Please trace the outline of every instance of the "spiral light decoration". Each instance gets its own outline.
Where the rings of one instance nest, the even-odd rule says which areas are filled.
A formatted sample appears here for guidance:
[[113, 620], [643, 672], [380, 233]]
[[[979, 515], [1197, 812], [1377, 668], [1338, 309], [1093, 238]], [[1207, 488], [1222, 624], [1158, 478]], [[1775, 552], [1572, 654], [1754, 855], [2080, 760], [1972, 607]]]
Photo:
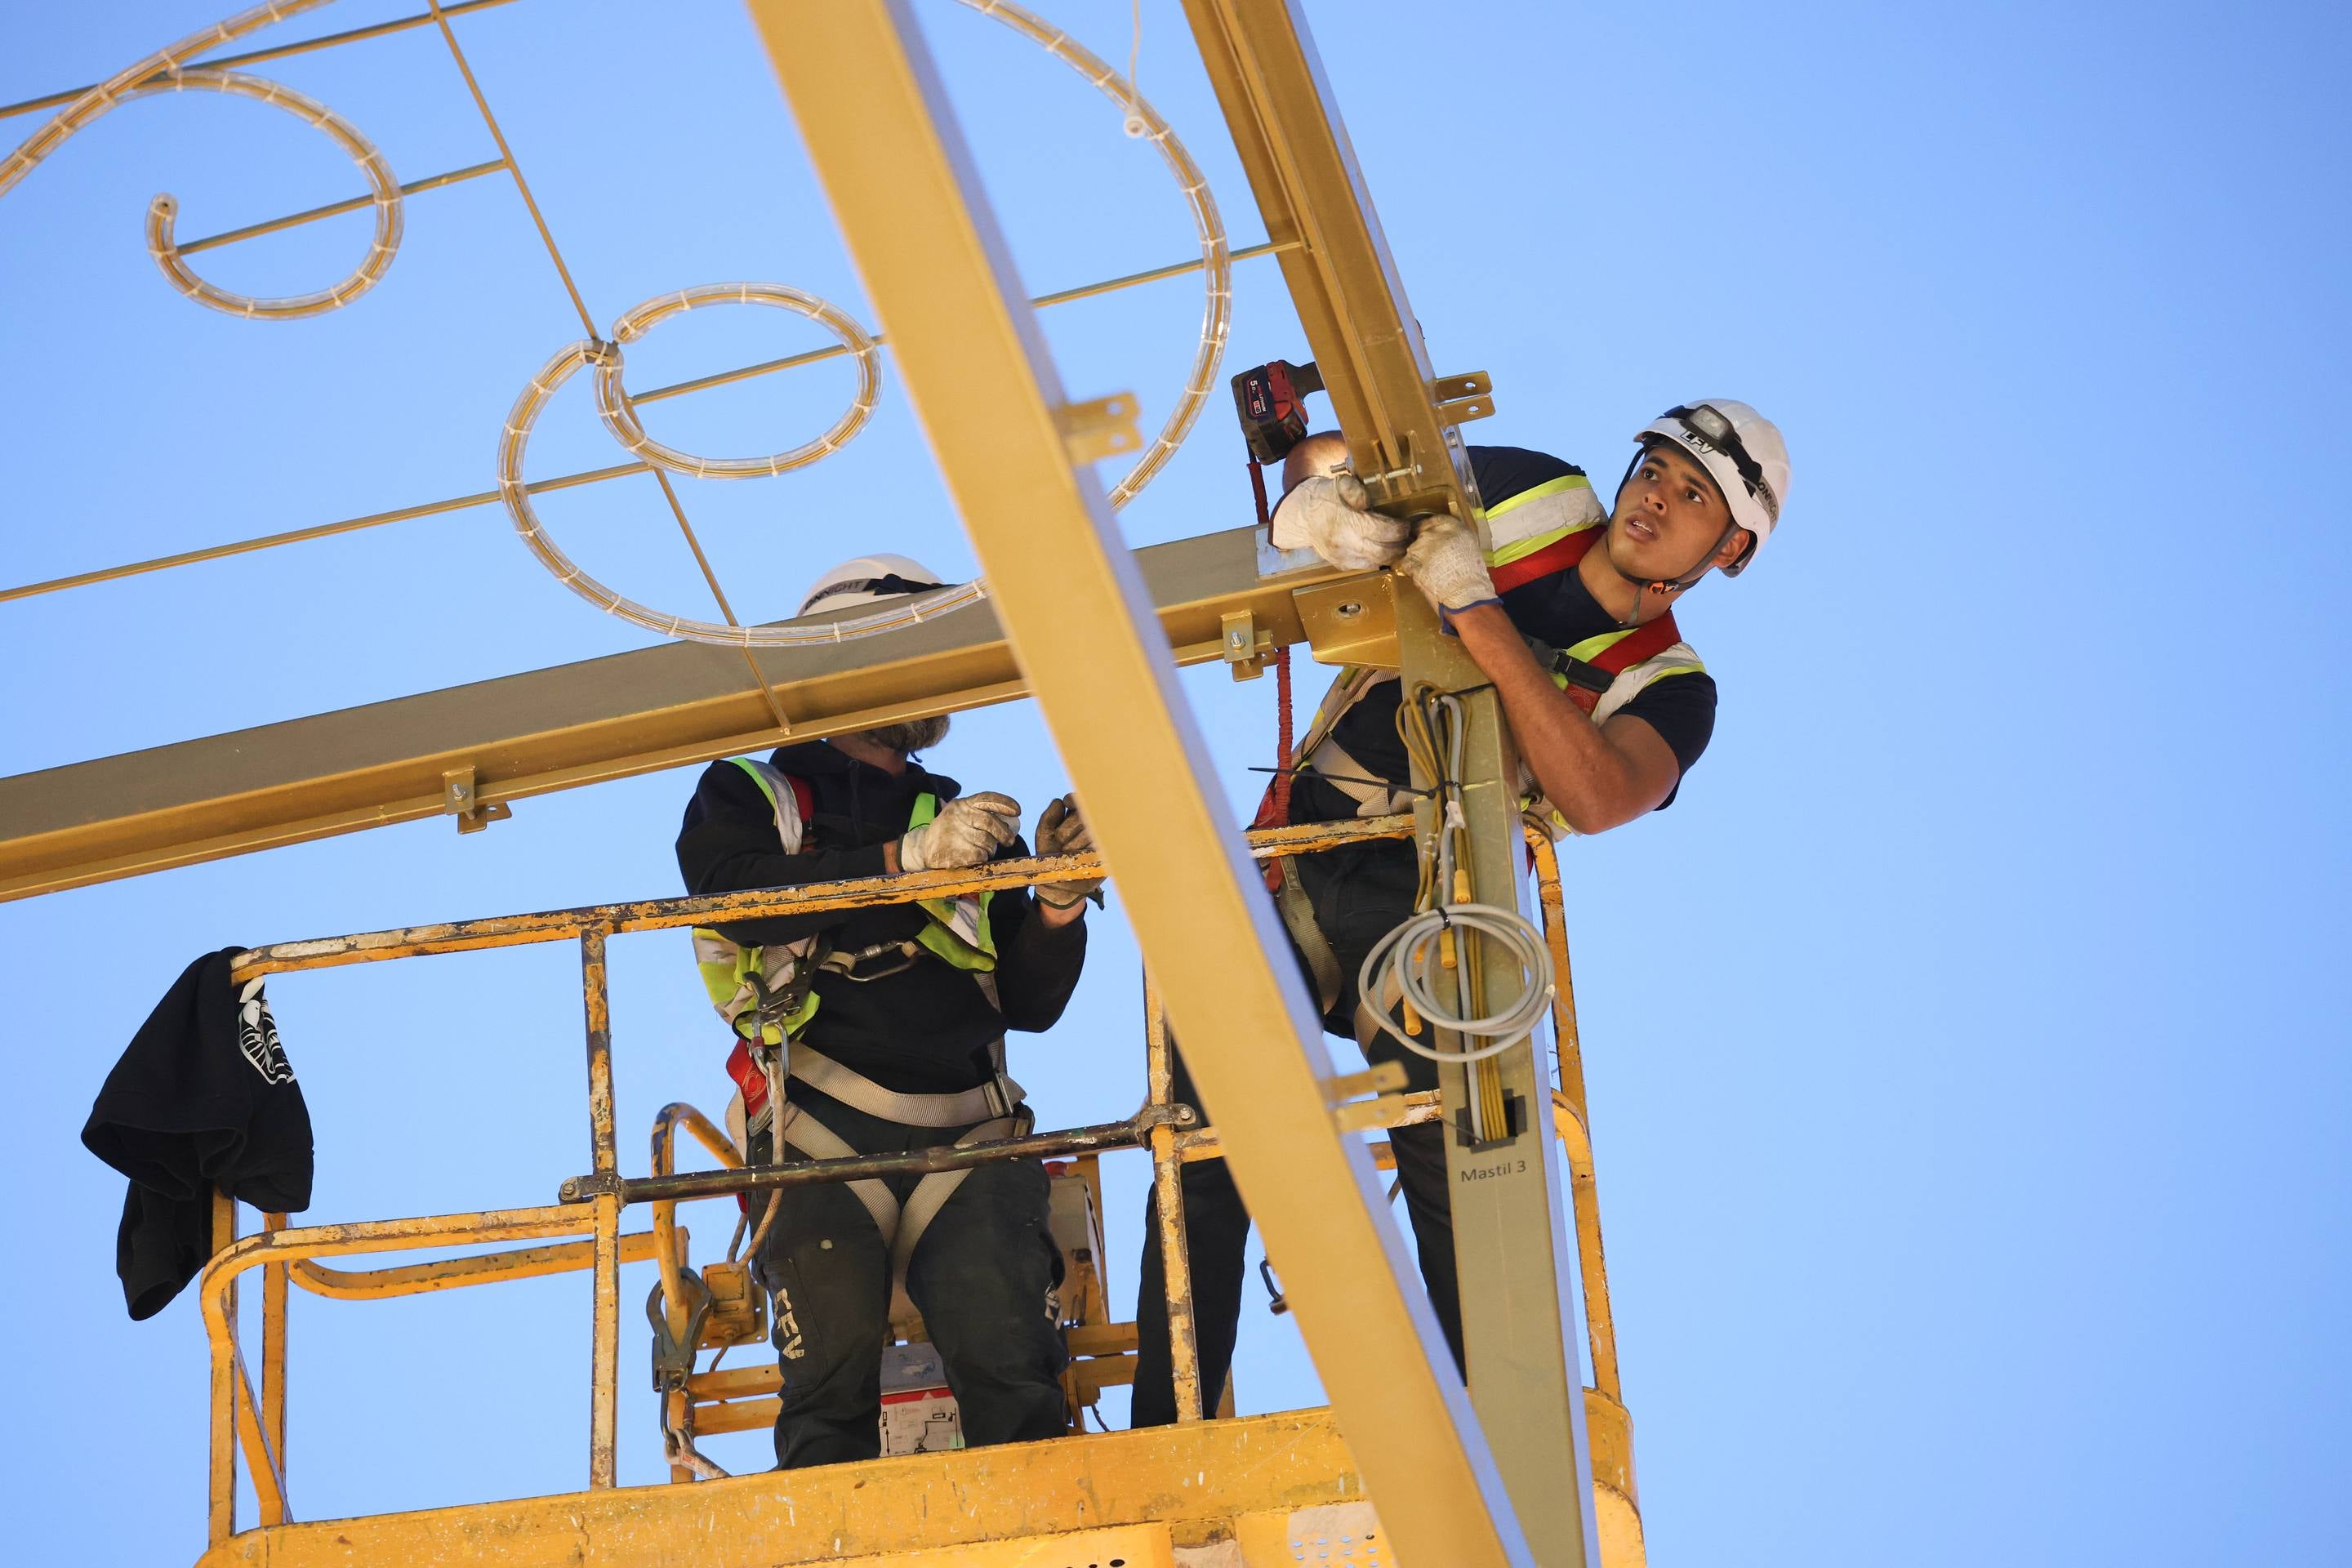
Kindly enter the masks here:
[[[638, 305], [615, 321], [608, 351], [596, 356], [595, 395], [600, 416], [615, 438], [639, 458], [667, 469], [703, 479], [772, 477], [821, 459], [847, 444], [870, 418], [878, 395], [880, 377], [879, 347], [854, 319], [826, 300], [784, 285], [746, 282], [699, 286]], [[754, 458], [705, 458], [679, 452], [647, 437], [622, 386], [623, 346], [642, 337], [668, 317], [713, 303], [764, 304], [793, 311], [829, 328], [855, 357], [860, 383], [850, 406], [833, 426], [816, 439], [789, 451]]]
[[1138, 121], [1174, 178], [1194, 219], [1202, 248], [1205, 297], [1198, 349], [1187, 381], [1161, 430], [1107, 499], [1114, 510], [1122, 507], [1170, 461], [1194, 423], [1215, 382], [1229, 331], [1231, 303], [1231, 265], [1227, 237], [1207, 182], [1181, 140], [1149, 100], [1136, 94], [1126, 79], [1061, 30], [1009, 0], [961, 0], [961, 4], [1022, 34], [1071, 67], [1118, 106], [1123, 126]]
[[[773, 476], [828, 457], [854, 437], [871, 416], [880, 385], [879, 345], [851, 316], [828, 301], [781, 283], [727, 283], [694, 287], [643, 302], [615, 320], [610, 341], [582, 340], [562, 350], [541, 369], [509, 410], [498, 448], [499, 491], [524, 546], [566, 586], [606, 612], [666, 637], [745, 648], [819, 646], [898, 630], [979, 602], [988, 595], [982, 580], [885, 605], [867, 614], [814, 625], [736, 626], [670, 614], [623, 595], [583, 571], [547, 532], [536, 514], [523, 474], [531, 427], [553, 393], [584, 367], [593, 367], [597, 410], [611, 435], [641, 460], [666, 470], [697, 478], [728, 479]], [[624, 347], [681, 311], [722, 303], [759, 304], [794, 311], [829, 328], [856, 360], [859, 384], [849, 407], [828, 431], [801, 447], [762, 458], [710, 459], [656, 442], [644, 429], [623, 385]], [[1107, 498], [1114, 509], [1124, 505], [1159, 473], [1188, 435], [1215, 381], [1230, 326], [1231, 260], [1222, 221], [1204, 178], [1179, 138], [1150, 103], [1133, 94], [1126, 79], [1064, 33], [1007, 0], [960, 0], [962, 5], [1019, 32], [1076, 70], [1118, 107], [1124, 125], [1140, 124], [1175, 179], [1195, 222], [1202, 248], [1206, 299], [1198, 347], [1184, 386], [1159, 434]]]
[[[880, 347], [855, 321], [831, 303], [782, 284], [728, 283], [696, 287], [644, 302], [623, 314], [614, 324], [612, 342], [574, 342], [550, 360], [526, 387], [508, 415], [499, 448], [499, 490], [520, 538], [531, 553], [568, 587], [602, 609], [660, 635], [740, 647], [811, 647], [913, 625], [985, 597], [985, 587], [979, 581], [888, 605], [866, 616], [814, 626], [740, 626], [674, 615], [646, 606], [612, 589], [580, 568], [545, 531], [536, 514], [522, 471], [531, 428], [550, 396], [583, 367], [593, 367], [597, 408], [611, 434], [639, 458], [658, 468], [692, 477], [727, 479], [768, 477], [818, 461], [851, 440], [871, 416], [880, 387]], [[623, 345], [642, 337], [659, 322], [683, 311], [719, 303], [761, 304], [788, 310], [819, 322], [834, 331], [857, 362], [858, 384], [849, 406], [829, 429], [807, 444], [772, 456], [748, 458], [709, 458], [678, 451], [646, 436], [622, 386]]]
[[354, 126], [318, 101], [274, 81], [239, 72], [184, 65], [188, 58], [285, 19], [320, 7], [332, 0], [271, 0], [194, 34], [130, 66], [72, 101], [0, 162], [0, 199], [68, 139], [123, 102], [163, 93], [201, 89], [249, 98], [289, 111], [328, 134], [357, 164], [371, 187], [376, 226], [368, 254], [354, 271], [331, 288], [291, 297], [259, 299], [223, 289], [194, 274], [179, 252], [173, 235], [179, 203], [166, 192], [150, 203], [145, 228], [150, 252], [173, 287], [199, 304], [246, 319], [289, 320], [320, 314], [351, 302], [380, 280], [394, 258], [402, 233], [402, 194], [383, 155]]

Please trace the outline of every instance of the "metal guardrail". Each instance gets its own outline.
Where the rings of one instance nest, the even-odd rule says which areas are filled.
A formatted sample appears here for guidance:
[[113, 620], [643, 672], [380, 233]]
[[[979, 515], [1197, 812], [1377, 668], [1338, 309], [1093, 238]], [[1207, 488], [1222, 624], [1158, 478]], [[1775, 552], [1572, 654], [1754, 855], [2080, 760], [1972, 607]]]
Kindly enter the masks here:
[[[591, 1404], [591, 1489], [614, 1486], [620, 1264], [652, 1258], [661, 1266], [665, 1301], [678, 1304], [683, 1269], [674, 1206], [686, 1199], [1018, 1159], [1146, 1147], [1153, 1157], [1181, 1415], [1202, 1417], [1178, 1172], [1187, 1161], [1221, 1157], [1216, 1133], [1170, 1098], [1171, 1046], [1155, 995], [1146, 994], [1149, 1098], [1133, 1118], [957, 1149], [748, 1167], [728, 1136], [691, 1105], [669, 1104], [655, 1119], [651, 1176], [620, 1177], [611, 1093], [611, 1044], [603, 950], [615, 934], [973, 894], [1101, 873], [1095, 855], [999, 861], [979, 868], [883, 877], [709, 897], [641, 900], [278, 943], [247, 951], [234, 962], [235, 978], [561, 941], [581, 942], [594, 1171], [564, 1182], [554, 1205], [295, 1227], [268, 1214], [263, 1232], [237, 1238], [234, 1203], [215, 1196], [215, 1249], [198, 1287], [212, 1360], [210, 1541], [233, 1535], [237, 1458], [252, 1476], [263, 1525], [287, 1522], [285, 1311], [289, 1284], [336, 1300], [382, 1299], [584, 1269], [593, 1272], [594, 1352]], [[1548, 836], [1527, 829], [1557, 982], [1555, 1124], [1569, 1163], [1594, 1384], [1586, 1399], [1596, 1422], [1596, 1473], [1631, 1493], [1631, 1472], [1589, 1139], [1557, 859]], [[1349, 1128], [1370, 1130], [1434, 1120], [1435, 1095], [1379, 1092], [1389, 1081], [1373, 1072], [1332, 1080], [1336, 1109]], [[1262, 860], [1411, 834], [1408, 816], [1250, 832], [1251, 853]], [[744, 1429], [772, 1413], [772, 1369], [697, 1375], [680, 1399], [726, 1403], [727, 1419], [706, 1431]], [[358, 1271], [323, 1268], [317, 1258], [490, 1243], [531, 1243], [492, 1253]], [[236, 1331], [238, 1279], [264, 1270], [263, 1345], [257, 1387]], [[1088, 1354], [1115, 1356], [1132, 1344], [1132, 1325], [1085, 1325]], [[717, 1171], [676, 1173], [674, 1146], [683, 1129], [719, 1163]], [[624, 1235], [620, 1212], [633, 1203], [654, 1205], [653, 1228]]]

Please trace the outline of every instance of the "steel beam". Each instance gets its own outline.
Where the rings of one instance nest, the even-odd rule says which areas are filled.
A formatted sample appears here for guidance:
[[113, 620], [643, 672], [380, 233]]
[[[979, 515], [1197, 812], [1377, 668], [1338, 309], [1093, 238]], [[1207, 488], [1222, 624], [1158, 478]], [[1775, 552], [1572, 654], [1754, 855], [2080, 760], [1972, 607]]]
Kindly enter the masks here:
[[1066, 399], [905, 0], [751, 0], [764, 39], [948, 485], [973, 540], [1016, 652], [1126, 901], [1141, 949], [1268, 1244], [1295, 1273], [1290, 1299], [1350, 1447], [1402, 1562], [1484, 1568], [1531, 1559], [1364, 1149], [1336, 1130], [1315, 1010], [1289, 963], [1270, 963], [1284, 941], [1213, 775], [1140, 576], [1090, 473], [1076, 468], [1066, 438]]
[[[372, 827], [452, 813], [447, 775], [470, 770], [475, 811], [549, 792], [769, 747], [783, 738], [733, 649], [676, 643], [0, 779], [0, 901]], [[765, 652], [760, 661], [801, 739], [1017, 699], [1026, 690], [992, 608], [984, 604], [904, 631], [840, 645]], [[1385, 582], [1320, 570], [1260, 582], [1253, 530], [1240, 529], [1141, 550], [1136, 557], [1167, 639], [1186, 664], [1223, 658], [1222, 617], [1245, 612], [1276, 643], [1311, 640], [1319, 656], [1343, 661], [1393, 640]]]
[[[1496, 1058], [1474, 1066], [1441, 1068], [1446, 1148], [1470, 1392], [1538, 1556], [1546, 1568], [1600, 1568], [1592, 1500], [1591, 1455], [1571, 1302], [1574, 1283], [1562, 1171], [1552, 1160], [1551, 1089], [1529, 1037]], [[1468, 718], [1461, 803], [1470, 828], [1472, 900], [1525, 911], [1517, 758], [1491, 684], [1416, 595], [1399, 616], [1403, 682], [1461, 691]], [[1496, 944], [1473, 938], [1488, 1010], [1496, 1009], [1527, 983]], [[1478, 1078], [1492, 1079], [1485, 1103], [1496, 1110], [1473, 1136], [1470, 1106], [1480, 1098]], [[1423, 842], [1437, 827], [1434, 808], [1424, 800], [1415, 816]]]
[[1277, 245], [1284, 276], [1349, 447], [1351, 465], [1382, 503], [1452, 511], [1467, 521], [1475, 520], [1476, 489], [1454, 423], [1493, 412], [1483, 375], [1444, 387], [1435, 376], [1299, 6], [1286, 0], [1184, 0], [1186, 13], [1273, 244]]
[[[1299, 242], [1280, 261], [1359, 474], [1394, 509], [1444, 510], [1483, 528], [1475, 483], [1454, 425], [1493, 409], [1486, 385], [1439, 383], [1385, 242], [1333, 97], [1295, 0], [1184, 0], [1188, 15], [1273, 242]], [[1472, 1088], [1468, 1072], [1451, 1068], [1443, 1076], [1471, 1394], [1529, 1541], [1546, 1568], [1598, 1568], [1580, 1377], [1570, 1330], [1565, 1215], [1549, 1152], [1549, 1081], [1538, 1082], [1532, 1046], [1524, 1042], [1485, 1069], [1517, 1103], [1519, 1132], [1472, 1150], [1457, 1135]], [[1521, 909], [1516, 758], [1491, 689], [1471, 696], [1466, 807], [1474, 846], [1475, 898]], [[1486, 682], [1409, 590], [1396, 607], [1403, 677], [1464, 691]], [[1485, 967], [1487, 995], [1499, 999], [1517, 983], [1489, 952]], [[1433, 827], [1426, 803], [1418, 814], [1423, 841]]]

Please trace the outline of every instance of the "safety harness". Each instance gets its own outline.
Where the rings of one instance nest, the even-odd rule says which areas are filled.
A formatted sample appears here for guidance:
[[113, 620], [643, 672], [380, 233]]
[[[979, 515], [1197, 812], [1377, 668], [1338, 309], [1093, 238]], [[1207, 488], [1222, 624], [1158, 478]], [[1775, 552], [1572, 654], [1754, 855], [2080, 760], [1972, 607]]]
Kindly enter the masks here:
[[[1604, 533], [1607, 518], [1584, 475], [1571, 473], [1532, 487], [1485, 509], [1491, 541], [1488, 567], [1498, 594], [1575, 569]], [[1597, 724], [1603, 723], [1659, 679], [1705, 670], [1694, 649], [1682, 641], [1671, 610], [1636, 627], [1612, 629], [1558, 650], [1529, 637], [1529, 647], [1558, 686]], [[1387, 816], [1409, 810], [1415, 793], [1381, 779], [1333, 739], [1339, 722], [1378, 687], [1399, 679], [1396, 670], [1351, 666], [1340, 669], [1296, 748], [1297, 768], [1315, 774], [1355, 801], [1360, 819]], [[1300, 882], [1294, 857], [1269, 860], [1264, 873], [1286, 925], [1306, 959], [1327, 1013], [1342, 988], [1339, 964]], [[1538, 792], [1533, 776], [1521, 763], [1522, 807], [1556, 838], [1571, 832], [1563, 815]], [[1268, 788], [1253, 826], [1260, 827], [1288, 826], [1287, 798]]]
[[[814, 1159], [845, 1158], [861, 1152], [804, 1110], [791, 1103], [787, 1085], [791, 1079], [877, 1119], [923, 1128], [970, 1127], [956, 1141], [957, 1147], [1023, 1135], [1034, 1122], [1022, 1087], [1005, 1073], [1002, 1036], [988, 1047], [992, 1076], [983, 1084], [958, 1094], [908, 1094], [887, 1089], [799, 1039], [819, 1007], [814, 983], [824, 972], [861, 984], [900, 973], [927, 951], [972, 976], [992, 1005], [1002, 1008], [994, 980], [996, 954], [985, 896], [918, 900], [929, 920], [916, 937], [851, 951], [832, 950], [821, 935], [748, 949], [708, 927], [692, 932], [698, 963], [714, 1006], [738, 1035], [726, 1068], [738, 1088], [727, 1115], [737, 1146], [748, 1150], [750, 1135], [773, 1128], [772, 1149], [792, 1148]], [[926, 1174], [902, 1205], [879, 1179], [845, 1183], [871, 1215], [892, 1258], [893, 1315], [911, 1310], [904, 1296], [905, 1268], [925, 1229], [970, 1172]], [[757, 783], [772, 807], [783, 852], [799, 853], [814, 800], [809, 785], [761, 761], [731, 759]], [[918, 796], [910, 815], [910, 830], [934, 819], [940, 802], [928, 791]]]

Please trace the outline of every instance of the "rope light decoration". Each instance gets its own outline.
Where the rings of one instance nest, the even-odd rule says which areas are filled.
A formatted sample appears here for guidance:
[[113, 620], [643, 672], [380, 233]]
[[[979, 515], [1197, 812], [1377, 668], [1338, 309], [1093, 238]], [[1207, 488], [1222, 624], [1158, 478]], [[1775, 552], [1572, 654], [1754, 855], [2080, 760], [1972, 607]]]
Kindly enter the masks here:
[[[783, 284], [749, 282], [697, 286], [644, 302], [616, 319], [609, 340], [581, 340], [554, 354], [524, 389], [509, 413], [498, 448], [499, 491], [524, 546], [566, 587], [608, 613], [660, 635], [742, 649], [827, 645], [904, 628], [979, 602], [988, 595], [981, 580], [880, 606], [866, 615], [810, 625], [739, 626], [695, 618], [654, 608], [617, 592], [582, 569], [551, 536], [536, 514], [523, 474], [531, 427], [555, 391], [583, 369], [593, 367], [597, 412], [614, 438], [642, 460], [671, 472], [714, 480], [771, 477], [828, 457], [854, 437], [871, 416], [880, 384], [879, 343], [840, 307]], [[709, 305], [761, 304], [802, 314], [832, 331], [857, 362], [858, 387], [849, 407], [829, 430], [805, 445], [765, 458], [710, 459], [657, 443], [645, 431], [623, 385], [624, 348], [673, 315]], [[1204, 310], [1198, 346], [1183, 388], [1159, 434], [1107, 498], [1114, 509], [1123, 506], [1161, 470], [1189, 433], [1214, 384], [1229, 330], [1231, 303], [1230, 253], [1223, 224], [1204, 177], [1166, 121], [1114, 70], [1059, 29], [1007, 0], [960, 0], [962, 5], [1020, 33], [1073, 68], [1118, 109], [1123, 125], [1139, 122], [1176, 181], [1199, 233], [1204, 279]]]
[[[879, 344], [843, 310], [814, 296], [777, 283], [732, 283], [699, 286], [648, 300], [624, 313], [614, 323], [612, 341], [581, 340], [556, 353], [528, 384], [508, 416], [499, 447], [499, 490], [524, 546], [564, 585], [611, 614], [664, 636], [745, 648], [822, 645], [909, 626], [982, 600], [986, 589], [979, 581], [895, 605], [852, 620], [806, 626], [742, 626], [678, 616], [646, 606], [608, 587], [577, 565], [540, 523], [522, 474], [529, 437], [539, 414], [553, 393], [583, 368], [593, 367], [598, 411], [615, 439], [646, 463], [691, 477], [724, 479], [770, 477], [821, 460], [854, 437], [871, 416], [880, 385]], [[828, 430], [797, 448], [758, 458], [710, 458], [685, 453], [654, 440], [644, 431], [622, 385], [623, 344], [635, 341], [674, 314], [719, 303], [761, 304], [792, 310], [824, 325], [850, 350], [857, 365], [858, 387], [848, 407]]]
[[150, 252], [172, 287], [201, 305], [246, 319], [290, 320], [319, 315], [348, 304], [379, 282], [395, 256], [403, 229], [402, 193], [383, 153], [352, 124], [323, 104], [276, 81], [236, 71], [183, 66], [189, 58], [332, 0], [272, 0], [215, 24], [130, 66], [67, 105], [0, 162], [0, 198], [4, 196], [68, 139], [122, 103], [160, 94], [198, 89], [244, 97], [284, 110], [327, 134], [355, 162], [371, 189], [375, 225], [368, 253], [352, 273], [331, 288], [296, 296], [261, 299], [224, 289], [194, 274], [178, 249], [173, 234], [179, 202], [169, 192], [151, 201], [145, 228]]
[[[699, 479], [772, 477], [829, 457], [854, 437], [872, 416], [880, 384], [879, 346], [851, 316], [821, 298], [780, 284], [747, 282], [700, 286], [642, 303], [614, 321], [610, 344], [596, 358], [595, 394], [599, 414], [615, 439], [642, 459], [669, 470]], [[668, 317], [714, 303], [762, 304], [784, 309], [825, 325], [855, 356], [859, 384], [850, 406], [831, 428], [814, 440], [788, 451], [754, 458], [707, 458], [682, 453], [652, 439], [645, 431], [621, 384], [623, 346], [642, 337]]]
[[[977, 581], [840, 621], [803, 627], [739, 626], [668, 614], [622, 595], [581, 570], [546, 531], [533, 509], [522, 469], [530, 431], [550, 396], [584, 367], [593, 368], [597, 411], [610, 434], [641, 460], [665, 471], [716, 479], [772, 477], [818, 461], [852, 440], [872, 416], [880, 385], [879, 342], [840, 307], [776, 282], [701, 285], [644, 302], [615, 321], [609, 340], [584, 338], [555, 354], [512, 405], [498, 446], [499, 491], [521, 541], [558, 580], [599, 607], [661, 635], [748, 648], [829, 643], [894, 630], [981, 601], [988, 589]], [[758, 304], [794, 311], [829, 329], [857, 363], [858, 385], [849, 406], [828, 430], [800, 447], [762, 458], [712, 458], [682, 452], [647, 435], [622, 383], [624, 348], [674, 314], [719, 303]], [[205, 307], [247, 319], [289, 320], [318, 315], [352, 302], [381, 280], [396, 255], [403, 232], [403, 192], [384, 156], [356, 127], [320, 101], [264, 77], [185, 63], [197, 55], [333, 1], [268, 0], [147, 56], [73, 100], [0, 162], [0, 199], [72, 136], [122, 103], [167, 92], [210, 91], [247, 98], [289, 112], [329, 136], [357, 165], [369, 184], [375, 227], [365, 258], [337, 285], [301, 295], [263, 299], [223, 289], [193, 271], [175, 241], [178, 199], [165, 192], [151, 201], [145, 228], [150, 253], [173, 289]], [[1191, 368], [1165, 423], [1106, 499], [1120, 509], [1159, 474], [1191, 431], [1214, 384], [1231, 324], [1231, 254], [1220, 215], [1202, 173], [1163, 117], [1118, 73], [1062, 30], [1010, 0], [959, 0], [961, 4], [1026, 37], [1077, 72], [1115, 105], [1127, 135], [1150, 141], [1178, 185], [1199, 236], [1204, 290], [1202, 321]]]

